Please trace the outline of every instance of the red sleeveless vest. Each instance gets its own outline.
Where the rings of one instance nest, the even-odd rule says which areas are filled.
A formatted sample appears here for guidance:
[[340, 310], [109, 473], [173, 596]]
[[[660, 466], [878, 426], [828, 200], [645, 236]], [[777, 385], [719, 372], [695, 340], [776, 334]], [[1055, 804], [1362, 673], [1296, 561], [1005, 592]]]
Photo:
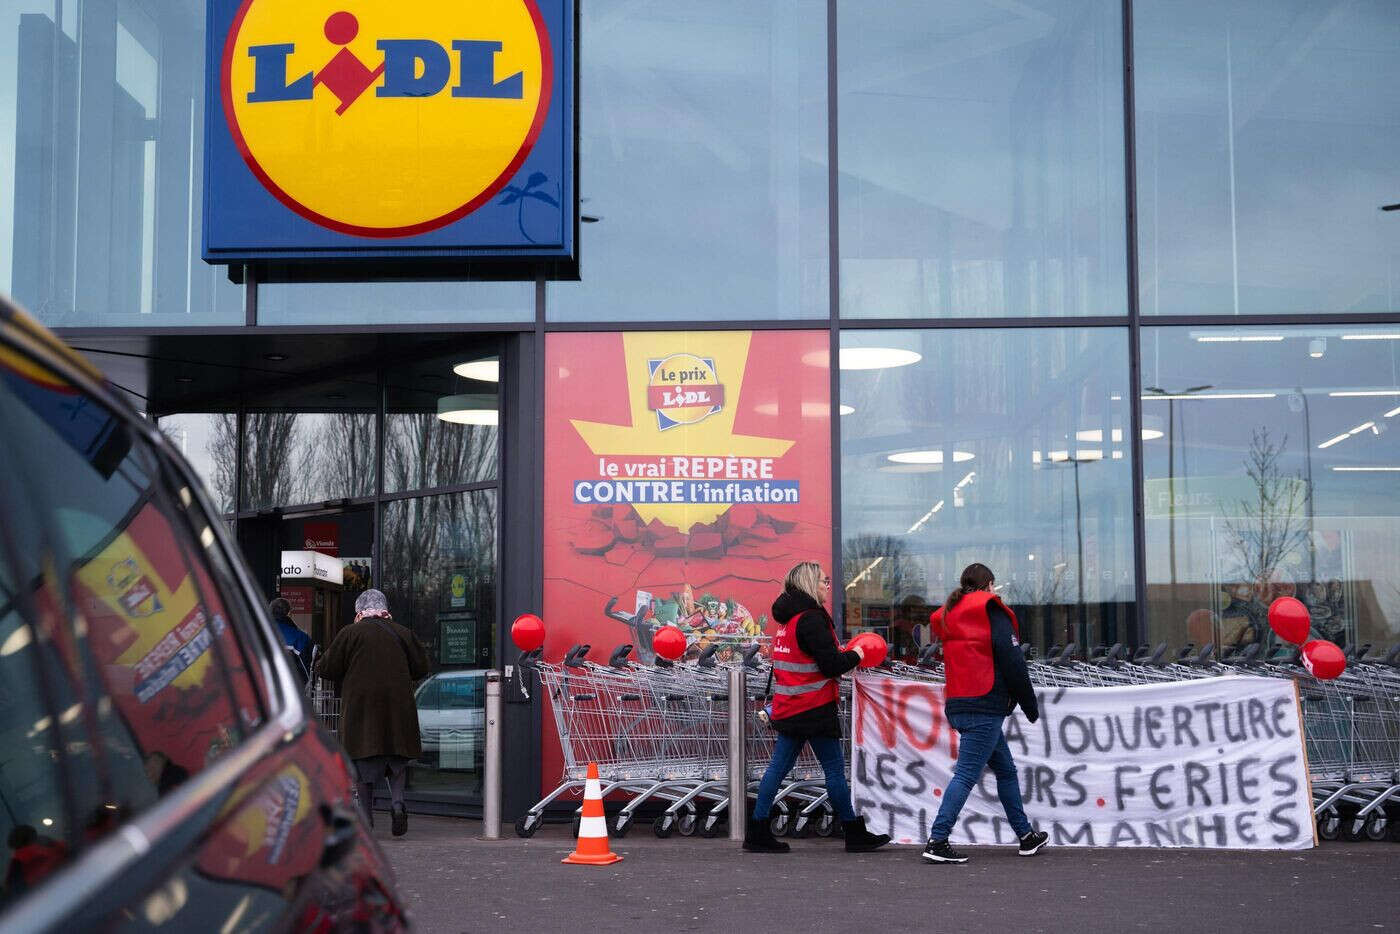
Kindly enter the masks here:
[[994, 600], [1010, 617], [1014, 632], [1019, 640], [1019, 624], [1014, 614], [993, 592], [979, 591], [962, 597], [949, 614], [939, 607], [930, 617], [931, 626], [943, 643], [945, 674], [945, 698], [980, 697], [993, 689], [995, 675], [990, 618], [986, 606]]
[[[838, 700], [839, 694], [838, 679], [823, 676], [814, 660], [798, 646], [797, 627], [803, 613], [780, 626], [775, 637], [772, 656], [774, 688], [772, 718], [778, 721]], [[834, 627], [831, 634], [835, 640]]]

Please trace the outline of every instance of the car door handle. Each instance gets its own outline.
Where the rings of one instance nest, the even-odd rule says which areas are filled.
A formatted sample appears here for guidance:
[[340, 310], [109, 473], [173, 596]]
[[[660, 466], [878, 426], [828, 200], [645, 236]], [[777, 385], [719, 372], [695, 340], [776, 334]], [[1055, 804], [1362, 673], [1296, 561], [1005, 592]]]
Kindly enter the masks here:
[[327, 868], [341, 862], [355, 846], [359, 833], [359, 821], [357, 816], [352, 812], [340, 807], [333, 808], [323, 804], [321, 808], [322, 817], [328, 828], [324, 841], [320, 864], [322, 868]]

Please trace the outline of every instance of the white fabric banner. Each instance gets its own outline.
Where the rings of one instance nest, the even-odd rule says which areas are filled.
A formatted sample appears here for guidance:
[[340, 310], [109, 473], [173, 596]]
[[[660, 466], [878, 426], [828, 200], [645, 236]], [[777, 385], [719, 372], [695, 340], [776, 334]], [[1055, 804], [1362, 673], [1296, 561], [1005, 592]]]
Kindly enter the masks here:
[[[1025, 811], [1034, 825], [1050, 834], [1050, 845], [1283, 849], [1306, 849], [1315, 845], [1309, 782], [1295, 684], [1279, 679], [1236, 676], [1120, 687], [1038, 688], [1041, 717], [1031, 725], [1019, 710], [1005, 721], [1004, 730], [1018, 772]], [[890, 833], [896, 843], [924, 844], [955, 765], [958, 737], [944, 719], [943, 685], [883, 677], [857, 677], [853, 713], [851, 783], [855, 807], [875, 832]], [[955, 844], [1011, 844], [1016, 841], [997, 796], [995, 776], [988, 767], [969, 796], [950, 839]]]

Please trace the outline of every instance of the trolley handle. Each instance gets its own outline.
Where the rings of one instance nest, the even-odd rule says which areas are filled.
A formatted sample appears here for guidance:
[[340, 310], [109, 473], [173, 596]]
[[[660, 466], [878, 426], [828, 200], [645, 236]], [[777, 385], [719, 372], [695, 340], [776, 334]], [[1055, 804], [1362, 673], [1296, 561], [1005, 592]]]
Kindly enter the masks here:
[[1384, 664], [1391, 666], [1400, 667], [1400, 643], [1396, 643], [1386, 655], [1384, 659]]
[[1191, 663], [1195, 665], [1202, 666], [1209, 662], [1215, 647], [1213, 642], [1208, 641]]
[[591, 648], [590, 644], [576, 644], [567, 652], [564, 661], [566, 667], [581, 669], [586, 656]]
[[615, 668], [628, 669], [630, 666], [627, 660], [628, 656], [632, 653], [634, 646], [628, 642], [620, 645], [612, 652], [608, 663], [610, 667]]
[[1158, 644], [1152, 651], [1150, 657], [1146, 660], [1146, 664], [1155, 667], [1160, 667], [1164, 665], [1168, 649], [1168, 643], [1164, 641]]
[[[918, 664], [922, 666], [931, 666], [935, 663], [934, 658], [940, 647], [940, 642], [934, 641], [923, 647], [918, 656]], [[1400, 645], [1396, 648], [1400, 651]]]
[[1074, 660], [1073, 656], [1078, 649], [1078, 644], [1075, 642], [1070, 642], [1064, 648], [1062, 652], [1051, 661], [1051, 664], [1059, 666], [1066, 666], [1072, 664]]
[[713, 643], [704, 648], [699, 655], [696, 663], [699, 668], [712, 668], [716, 667], [716, 662], [714, 657], [718, 649], [717, 645]]
[[760, 666], [757, 658], [760, 648], [759, 644], [755, 643], [742, 648], [742, 654], [743, 666], [752, 669], [756, 669]]

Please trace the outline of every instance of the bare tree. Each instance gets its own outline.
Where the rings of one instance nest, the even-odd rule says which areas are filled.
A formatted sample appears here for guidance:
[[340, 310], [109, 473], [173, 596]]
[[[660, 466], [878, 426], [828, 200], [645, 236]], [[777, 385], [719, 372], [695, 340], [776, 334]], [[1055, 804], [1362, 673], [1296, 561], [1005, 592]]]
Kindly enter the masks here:
[[313, 497], [322, 493], [332, 497], [366, 497], [375, 493], [375, 457], [374, 416], [362, 413], [336, 413], [317, 416], [312, 448], [313, 466], [308, 478], [310, 487], [306, 492]]
[[924, 594], [927, 588], [927, 579], [918, 563], [908, 556], [908, 544], [899, 536], [868, 534], [848, 538], [843, 546], [842, 565], [842, 577], [847, 588], [864, 583], [876, 584], [891, 600], [912, 593]]
[[1304, 513], [1306, 486], [1300, 473], [1286, 474], [1279, 464], [1287, 444], [1287, 435], [1276, 445], [1270, 440], [1268, 428], [1260, 427], [1254, 431], [1244, 462], [1246, 473], [1255, 486], [1255, 496], [1238, 501], [1238, 516], [1224, 518], [1225, 529], [1246, 579], [1261, 586], [1270, 581], [1277, 569], [1293, 554], [1306, 546], [1308, 535]]
[[248, 412], [245, 417], [243, 474], [244, 506], [254, 508], [293, 504], [303, 501], [307, 477], [312, 466], [314, 446], [299, 443], [299, 415], [289, 412]]

